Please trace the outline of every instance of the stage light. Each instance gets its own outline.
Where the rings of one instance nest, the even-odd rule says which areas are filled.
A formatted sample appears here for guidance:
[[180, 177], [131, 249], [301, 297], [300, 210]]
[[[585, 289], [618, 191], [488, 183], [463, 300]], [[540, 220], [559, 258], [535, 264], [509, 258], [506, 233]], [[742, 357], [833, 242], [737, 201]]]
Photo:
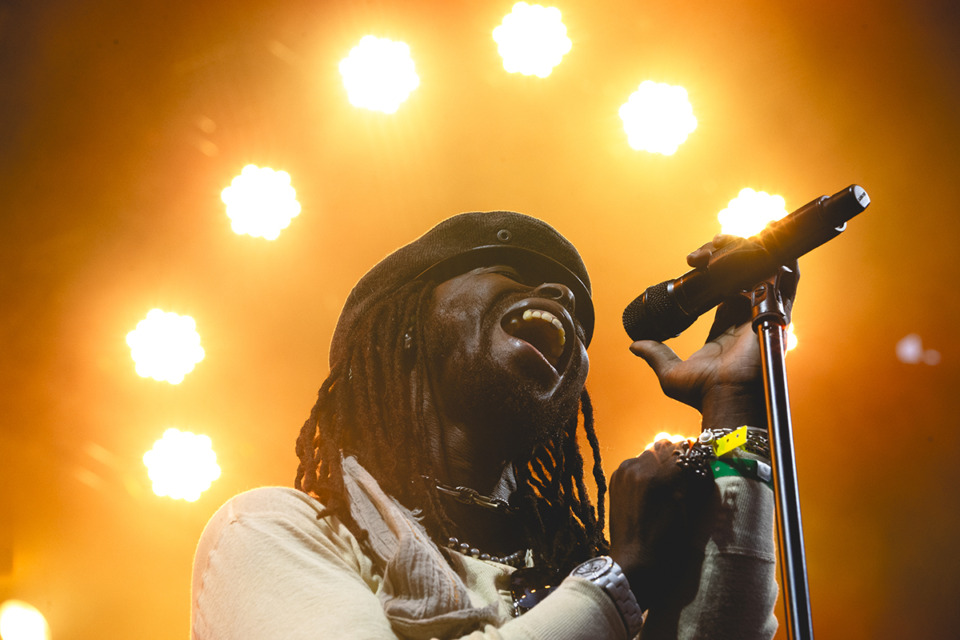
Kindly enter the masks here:
[[200, 344], [200, 337], [196, 330], [196, 324], [193, 318], [152, 308], [145, 318], [138, 323], [137, 328], [127, 334], [126, 341], [129, 347], [139, 375], [178, 385], [184, 378], [206, 354]]
[[40, 611], [35, 607], [25, 602], [17, 600], [9, 600], [0, 605], [0, 637], [4, 640], [49, 640], [50, 636], [49, 625]]
[[169, 427], [164, 433], [163, 437], [155, 442], [153, 448], [144, 454], [143, 461], [147, 467], [154, 493], [158, 496], [194, 502], [221, 474], [209, 437]]
[[504, 17], [502, 23], [493, 30], [493, 39], [498, 43], [498, 50], [503, 60], [504, 69], [512, 74], [518, 72], [524, 75], [535, 75], [541, 78], [546, 78], [561, 61], [563, 56], [570, 51], [572, 44], [558, 9], [539, 5], [530, 5], [525, 2], [518, 2], [513, 7], [511, 13]]
[[390, 114], [396, 112], [399, 107], [418, 86], [420, 81], [407, 44], [369, 35], [363, 37], [357, 46], [353, 47], [348, 56], [339, 62], [339, 69], [351, 104], [358, 107]]
[[629, 144], [632, 148], [665, 155], [672, 155], [677, 149], [697, 127], [697, 120], [693, 113], [686, 90], [682, 87], [647, 80], [641, 83], [638, 88], [619, 109], [619, 115], [623, 121]]
[[286, 172], [250, 164], [243, 168], [240, 175], [233, 179], [230, 185], [222, 190], [221, 199], [226, 205], [226, 212], [231, 221], [231, 226], [234, 232], [274, 241], [279, 235], [301, 211], [301, 206], [296, 199], [296, 192], [290, 183], [290, 175]]
[[718, 213], [718, 219], [721, 224], [721, 233], [745, 237], [749, 237], [758, 233], [770, 222], [778, 220], [788, 215], [783, 197], [776, 195], [771, 195], [762, 191], [758, 192], [750, 188], [744, 188], [739, 193], [737, 197], [729, 201], [728, 206]]

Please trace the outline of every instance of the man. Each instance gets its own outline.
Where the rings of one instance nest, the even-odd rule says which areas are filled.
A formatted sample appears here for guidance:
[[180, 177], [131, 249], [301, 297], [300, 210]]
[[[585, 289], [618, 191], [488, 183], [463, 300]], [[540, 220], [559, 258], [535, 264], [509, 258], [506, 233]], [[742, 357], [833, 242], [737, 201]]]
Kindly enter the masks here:
[[[237, 496], [220, 509], [207, 527], [197, 549], [192, 592], [194, 638], [523, 638], [588, 639], [642, 637], [771, 637], [775, 628], [771, 490], [745, 470], [716, 479], [692, 469], [687, 449], [662, 441], [638, 458], [624, 462], [610, 481], [610, 543], [603, 534], [606, 489], [585, 381], [594, 320], [589, 277], [576, 249], [547, 223], [510, 211], [456, 215], [387, 257], [360, 280], [346, 302], [332, 340], [329, 375], [297, 442], [297, 489], [263, 488]], [[630, 348], [653, 367], [666, 393], [702, 410], [704, 427], [724, 429], [765, 423], [756, 339], [748, 325], [714, 328], [719, 335], [685, 362], [661, 343], [637, 342]], [[588, 495], [576, 432], [582, 425], [591, 446], [598, 505]], [[690, 255], [694, 266], [710, 256], [708, 246]]]

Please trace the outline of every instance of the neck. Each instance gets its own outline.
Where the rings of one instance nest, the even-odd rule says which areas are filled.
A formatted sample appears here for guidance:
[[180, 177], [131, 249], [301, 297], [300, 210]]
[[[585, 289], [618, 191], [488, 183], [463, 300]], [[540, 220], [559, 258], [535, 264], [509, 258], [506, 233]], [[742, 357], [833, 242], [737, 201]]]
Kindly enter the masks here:
[[452, 536], [486, 553], [503, 556], [514, 552], [525, 546], [524, 538], [520, 524], [516, 515], [475, 505], [469, 505], [459, 502], [454, 498], [444, 498], [444, 507], [453, 524]]
[[448, 425], [442, 455], [443, 464], [437, 467], [443, 470], [444, 477], [436, 478], [448, 485], [469, 487], [485, 495], [491, 495], [500, 483], [504, 473], [511, 461], [506, 456], [502, 443], [489, 436], [481, 440], [470, 436], [481, 430], [462, 429], [459, 425]]
[[[451, 487], [467, 487], [483, 495], [509, 500], [509, 490], [496, 492], [504, 477], [505, 471], [509, 470], [512, 478], [512, 461], [518, 454], [510, 448], [510, 438], [503, 438], [497, 425], [479, 423], [481, 419], [471, 420], [453, 416], [442, 406], [438, 406], [428, 392], [425, 397], [423, 416], [427, 423], [427, 430], [431, 435], [429, 444], [435, 464], [436, 474], [434, 480]], [[462, 502], [456, 497], [441, 493], [443, 508], [452, 524], [451, 535], [483, 552], [502, 556], [514, 552], [523, 547], [525, 537], [518, 517], [500, 510]]]
[[[467, 487], [484, 496], [508, 501], [515, 484], [511, 461], [504, 457], [503, 443], [491, 436], [478, 440], [470, 434], [485, 433], [489, 434], [489, 430], [466, 428], [460, 424], [444, 423], [444, 438], [434, 446], [434, 454], [439, 462], [436, 466], [438, 476], [432, 479], [450, 488]], [[440, 492], [444, 509], [453, 526], [450, 535], [486, 553], [497, 555], [506, 555], [518, 550], [523, 544], [523, 535], [517, 517], [497, 508], [463, 503], [459, 497]]]
[[[488, 553], [502, 555], [516, 551], [522, 544], [523, 537], [516, 516], [502, 509], [476, 504], [466, 504], [456, 496], [441, 494], [445, 511], [454, 525], [455, 537]], [[489, 451], [464, 454], [463, 449], [449, 447], [445, 466], [448, 476], [437, 480], [448, 486], [470, 488], [483, 496], [482, 501], [491, 498], [508, 501], [515, 485], [511, 463], [501, 459]]]

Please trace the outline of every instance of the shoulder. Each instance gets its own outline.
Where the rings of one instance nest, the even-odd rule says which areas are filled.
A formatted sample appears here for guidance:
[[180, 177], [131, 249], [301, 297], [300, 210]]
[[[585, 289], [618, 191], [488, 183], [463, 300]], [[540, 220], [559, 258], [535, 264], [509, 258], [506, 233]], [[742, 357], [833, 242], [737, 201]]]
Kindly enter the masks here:
[[206, 538], [229, 529], [249, 530], [265, 537], [283, 531], [300, 531], [312, 536], [316, 532], [322, 532], [326, 537], [348, 535], [347, 530], [336, 516], [324, 514], [324, 505], [316, 499], [300, 491], [291, 488], [271, 486], [252, 489], [233, 496], [216, 511], [207, 524], [202, 537]]
[[217, 510], [205, 527], [198, 543], [194, 559], [194, 581], [213, 569], [240, 571], [269, 564], [277, 570], [289, 565], [290, 571], [299, 572], [311, 567], [316, 571], [345, 571], [362, 576], [365, 582], [375, 583], [372, 564], [354, 536], [336, 516], [328, 515], [319, 518], [324, 508], [321, 502], [298, 490], [281, 487], [263, 487], [244, 492], [231, 498]]
[[324, 506], [321, 502], [298, 490], [282, 487], [262, 487], [241, 493], [231, 498], [219, 508], [206, 525], [199, 541], [196, 561], [229, 547], [239, 551], [256, 551], [258, 555], [308, 551], [321, 557], [334, 558], [353, 564], [350, 560], [362, 554], [359, 544], [355, 538], [336, 516], [323, 515]]
[[[217, 510], [206, 525], [201, 541], [205, 538], [221, 534], [224, 530], [241, 527], [255, 522], [264, 523], [273, 523], [276, 527], [313, 529], [317, 527], [323, 507], [321, 503], [304, 493], [290, 488], [280, 487], [261, 487], [238, 494], [232, 497]], [[264, 529], [262, 524], [259, 529]]]
[[286, 515], [294, 517], [299, 516], [310, 516], [315, 519], [323, 510], [323, 506], [319, 501], [300, 491], [286, 487], [271, 486], [255, 488], [236, 495], [231, 498], [222, 506], [218, 510], [211, 520], [224, 519], [230, 520], [246, 516], [272, 516]]
[[203, 531], [194, 556], [192, 583], [192, 600], [194, 637], [313, 637], [319, 611], [335, 620], [345, 611], [378, 611], [379, 604], [374, 594], [379, 590], [381, 581], [356, 539], [336, 516], [323, 515], [323, 504], [306, 494], [290, 488], [264, 487], [238, 494], [222, 505], [211, 518]]

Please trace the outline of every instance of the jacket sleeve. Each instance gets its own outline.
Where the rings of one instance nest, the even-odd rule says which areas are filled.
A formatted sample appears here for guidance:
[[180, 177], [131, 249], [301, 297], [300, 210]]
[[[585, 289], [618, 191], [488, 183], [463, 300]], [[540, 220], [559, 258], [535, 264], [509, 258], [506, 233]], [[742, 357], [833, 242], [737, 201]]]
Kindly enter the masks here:
[[716, 478], [718, 497], [699, 575], [699, 585], [692, 601], [673, 610], [649, 611], [641, 639], [658, 640], [668, 638], [722, 640], [766, 640], [773, 637], [778, 626], [774, 611], [778, 589], [776, 581], [776, 553], [774, 535], [774, 494], [771, 488], [758, 480], [736, 476], [725, 476]]
[[[316, 519], [322, 505], [301, 492], [283, 488], [261, 488], [233, 497], [213, 516], [200, 539], [194, 561], [191, 636], [194, 640], [285, 640], [341, 638], [377, 640], [396, 638], [377, 596], [381, 579], [353, 535], [335, 518]], [[607, 595], [596, 584], [568, 577], [551, 595], [531, 611], [518, 618], [505, 617], [500, 627], [489, 625], [466, 636], [472, 640], [582, 640], [625, 639], [626, 632], [619, 613]]]

